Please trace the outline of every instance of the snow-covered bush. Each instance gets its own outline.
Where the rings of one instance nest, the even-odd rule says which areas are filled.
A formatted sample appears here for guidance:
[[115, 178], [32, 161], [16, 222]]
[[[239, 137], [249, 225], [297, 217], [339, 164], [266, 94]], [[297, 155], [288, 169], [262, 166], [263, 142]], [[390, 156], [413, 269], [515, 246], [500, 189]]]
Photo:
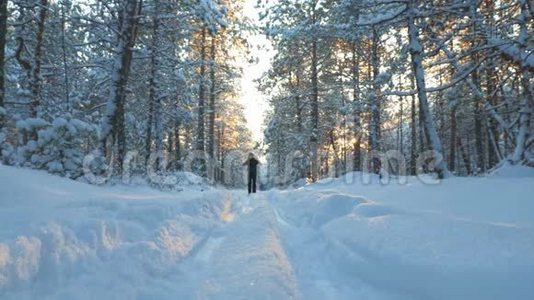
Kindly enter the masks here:
[[123, 184], [138, 186], [149, 186], [153, 188], [165, 191], [174, 191], [193, 190], [200, 191], [209, 190], [212, 185], [208, 180], [190, 172], [178, 171], [162, 171], [160, 172], [149, 172], [149, 174], [137, 174], [129, 178], [113, 178], [109, 181], [112, 185], [119, 183], [121, 179]]
[[39, 118], [29, 118], [25, 119], [16, 121], [16, 130], [17, 128], [19, 142], [18, 143], [16, 163], [17, 165], [21, 165], [29, 167], [34, 167], [31, 163], [31, 157], [37, 150], [37, 143], [36, 139], [38, 131], [46, 128], [50, 126], [50, 123], [43, 119]]
[[16, 151], [12, 144], [10, 144], [7, 140], [7, 134], [5, 130], [0, 130], [0, 162], [3, 164], [11, 165], [15, 164], [16, 158]]
[[85, 155], [91, 151], [92, 147], [96, 144], [97, 134], [97, 130], [95, 126], [76, 119], [71, 119], [57, 118], [51, 124], [41, 119], [30, 119], [17, 122], [17, 128], [22, 131], [26, 137], [31, 136], [36, 134], [36, 140], [31, 138], [27, 140], [26, 144], [18, 149], [18, 156], [21, 164], [72, 178], [80, 177], [83, 173], [82, 167]]

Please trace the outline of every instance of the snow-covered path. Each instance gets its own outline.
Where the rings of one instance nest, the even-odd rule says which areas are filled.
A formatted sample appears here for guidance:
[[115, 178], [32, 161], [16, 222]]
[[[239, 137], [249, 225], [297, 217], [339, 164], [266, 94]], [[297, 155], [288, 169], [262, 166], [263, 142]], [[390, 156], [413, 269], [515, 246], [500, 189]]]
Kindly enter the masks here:
[[490, 299], [532, 299], [534, 295], [534, 216], [534, 189], [532, 172], [475, 179], [453, 178], [438, 186], [428, 186], [411, 180], [407, 185], [349, 184], [341, 179], [302, 188], [283, 191], [274, 190], [249, 196], [243, 191], [189, 187], [180, 192], [161, 192], [145, 186], [96, 187], [34, 171], [0, 166], [0, 299]]
[[206, 246], [208, 255], [200, 256], [209, 270], [207, 276], [201, 281], [202, 285], [198, 290], [198, 296], [202, 299], [298, 299], [299, 295], [292, 268], [281, 242], [278, 227], [271, 207], [265, 197], [257, 195], [247, 196], [242, 192], [227, 192], [225, 209], [221, 212], [221, 218], [226, 224], [222, 226], [218, 232], [212, 236]]
[[250, 299], [299, 299], [300, 295], [291, 265], [283, 248], [275, 215], [265, 195], [248, 196], [242, 191], [186, 189], [180, 192], [162, 192], [143, 186], [96, 187], [34, 171], [0, 166], [0, 180], [3, 193], [0, 202], [0, 299]]

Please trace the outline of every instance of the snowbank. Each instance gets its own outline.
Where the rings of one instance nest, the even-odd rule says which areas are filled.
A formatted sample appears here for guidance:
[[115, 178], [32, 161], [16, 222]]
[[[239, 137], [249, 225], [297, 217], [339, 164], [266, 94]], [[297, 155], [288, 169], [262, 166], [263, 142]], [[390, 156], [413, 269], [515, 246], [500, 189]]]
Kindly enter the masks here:
[[[534, 214], [534, 174], [531, 169], [509, 167], [487, 178], [452, 178], [437, 185], [425, 185], [413, 177], [407, 179], [407, 183], [383, 185], [376, 180], [368, 185], [358, 181], [347, 184], [344, 179], [326, 180], [321, 184], [283, 192], [271, 192], [271, 197], [286, 236], [284, 240], [295, 266], [298, 280], [307, 299], [534, 299]], [[306, 266], [309, 261], [317, 262], [314, 267]]]
[[0, 221], [0, 299], [139, 299], [184, 298], [190, 296], [191, 290], [177, 283], [184, 280], [186, 270], [181, 270], [181, 263], [188, 258], [207, 237], [209, 232], [221, 223], [219, 216], [225, 206], [217, 191], [199, 192], [195, 190], [186, 190], [179, 193], [163, 192], [144, 186], [97, 187], [36, 171], [0, 166]]
[[517, 165], [519, 166], [514, 166], [508, 163], [504, 163], [503, 165], [492, 172], [489, 176], [493, 177], [510, 178], [534, 178], [534, 168], [532, 168], [527, 166]]

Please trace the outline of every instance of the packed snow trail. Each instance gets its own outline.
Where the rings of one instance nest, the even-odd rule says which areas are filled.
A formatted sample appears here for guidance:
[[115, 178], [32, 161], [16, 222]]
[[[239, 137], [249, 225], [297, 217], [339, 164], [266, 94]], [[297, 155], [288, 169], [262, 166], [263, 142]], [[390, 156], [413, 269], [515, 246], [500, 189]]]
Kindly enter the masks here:
[[313, 299], [534, 299], [534, 218], [531, 213], [534, 209], [534, 173], [529, 169], [509, 169], [487, 178], [451, 178], [439, 185], [425, 185], [412, 178], [405, 184], [364, 184], [343, 178], [323, 181], [303, 188], [263, 192], [249, 196], [245, 192], [212, 188], [196, 183], [184, 183], [180, 191], [162, 192], [142, 184], [99, 187], [60, 178], [42, 172], [0, 166], [0, 299]]
[[217, 235], [211, 237], [212, 245], [216, 245], [210, 252], [209, 258], [205, 262], [210, 268], [207, 280], [203, 281], [197, 296], [201, 299], [298, 299], [299, 295], [293, 273], [292, 267], [281, 244], [276, 221], [272, 210], [265, 197], [261, 195], [246, 196], [243, 192], [227, 193], [226, 200], [226, 208], [221, 214], [221, 219], [226, 222]]

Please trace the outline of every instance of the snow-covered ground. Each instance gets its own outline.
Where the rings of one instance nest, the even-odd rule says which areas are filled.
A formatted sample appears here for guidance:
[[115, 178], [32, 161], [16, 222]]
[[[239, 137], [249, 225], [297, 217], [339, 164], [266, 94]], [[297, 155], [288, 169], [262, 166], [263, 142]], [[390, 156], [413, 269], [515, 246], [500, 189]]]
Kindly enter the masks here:
[[181, 192], [161, 192], [145, 186], [92, 186], [36, 171], [0, 166], [0, 299], [534, 299], [534, 173], [532, 169], [507, 167], [486, 178], [451, 178], [436, 185], [426, 185], [414, 178], [407, 178], [408, 183], [382, 185], [374, 178], [372, 184], [363, 184], [359, 173], [350, 174], [345, 178], [324, 181], [302, 188], [283, 191], [273, 190], [248, 197], [243, 191], [186, 187]]

